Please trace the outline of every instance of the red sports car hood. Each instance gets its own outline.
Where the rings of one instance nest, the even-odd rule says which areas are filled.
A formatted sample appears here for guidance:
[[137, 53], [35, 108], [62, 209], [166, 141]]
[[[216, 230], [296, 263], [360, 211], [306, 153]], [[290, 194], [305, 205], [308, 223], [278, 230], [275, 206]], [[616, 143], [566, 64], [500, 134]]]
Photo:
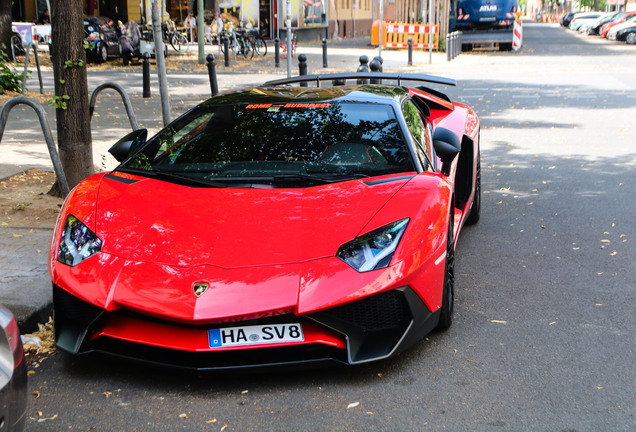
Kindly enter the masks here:
[[105, 176], [101, 184], [96, 206], [96, 232], [103, 242], [102, 251], [134, 261], [160, 263], [179, 266], [213, 265], [228, 268], [293, 263], [334, 255], [342, 244], [356, 237], [376, 213], [408, 180], [403, 178], [377, 184], [368, 184], [363, 181], [355, 180], [323, 186], [295, 189], [194, 188], [146, 178], [136, 178], [132, 183], [115, 180], [113, 176]]

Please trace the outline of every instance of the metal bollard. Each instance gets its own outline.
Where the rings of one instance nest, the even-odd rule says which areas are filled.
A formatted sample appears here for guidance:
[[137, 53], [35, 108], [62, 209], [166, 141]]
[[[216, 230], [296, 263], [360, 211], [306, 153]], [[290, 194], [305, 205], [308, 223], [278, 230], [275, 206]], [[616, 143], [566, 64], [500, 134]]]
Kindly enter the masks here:
[[218, 94], [218, 86], [215, 65], [214, 54], [208, 54], [206, 58], [210, 82], [211, 91], [211, 95], [214, 96]]
[[[359, 59], [360, 65], [357, 70], [357, 72], [369, 72], [369, 59], [366, 55], [362, 55]], [[356, 84], [368, 84], [368, 80], [366, 79], [358, 79]]]
[[224, 65], [225, 67], [229, 67], [230, 66], [229, 61], [229, 41], [227, 37], [224, 37], [223, 39], [224, 53]]
[[278, 68], [280, 67], [280, 40], [277, 36], [274, 41], [274, 49], [275, 63], [275, 67]]
[[383, 60], [381, 56], [377, 56], [372, 60], [377, 60], [379, 64], [379, 68], [378, 72], [383, 72]]
[[413, 39], [414, 38], [410, 37], [408, 39], [408, 66], [412, 66], [413, 64]]
[[329, 67], [328, 66], [327, 47], [327, 40], [328, 39], [324, 38], [322, 40], [322, 46], [323, 64], [323, 68]]
[[[307, 75], [307, 67], [308, 69], [307, 60], [307, 56], [304, 54], [300, 54], [298, 57], [299, 75]], [[306, 82], [301, 82], [300, 85], [302, 87], [308, 87], [308, 83]]]
[[[377, 57], [371, 61], [369, 65], [371, 72], [381, 72], [381, 64]], [[383, 80], [379, 79], [371, 79], [370, 82], [372, 84], [381, 84]]]
[[149, 62], [150, 55], [147, 51], [143, 54], [142, 67], [143, 95], [143, 98], [151, 98], [150, 75], [150, 60]]
[[452, 59], [454, 47], [453, 46], [453, 42], [452, 33], [448, 33], [446, 37], [446, 57], [447, 61], [451, 61]]

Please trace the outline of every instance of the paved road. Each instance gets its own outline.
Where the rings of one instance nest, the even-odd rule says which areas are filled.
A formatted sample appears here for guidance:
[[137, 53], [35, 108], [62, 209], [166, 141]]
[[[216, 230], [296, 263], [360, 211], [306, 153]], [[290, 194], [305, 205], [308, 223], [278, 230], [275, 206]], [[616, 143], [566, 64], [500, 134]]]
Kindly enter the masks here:
[[332, 369], [298, 373], [234, 375], [190, 375], [95, 359], [75, 362], [60, 354], [45, 360], [30, 378], [31, 389], [40, 393], [31, 406], [28, 430], [156, 430], [269, 431], [382, 430], [567, 431], [636, 431], [634, 348], [636, 267], [634, 263], [636, 159], [634, 136], [636, 47], [613, 44], [572, 34], [554, 25], [527, 25], [523, 50], [519, 53], [465, 54], [454, 63], [435, 66], [429, 70], [458, 78], [461, 85], [449, 91], [453, 97], [475, 106], [482, 119], [483, 195], [482, 219], [478, 225], [466, 229], [458, 244], [456, 321], [448, 333], [434, 334], [396, 359], [351, 369]]

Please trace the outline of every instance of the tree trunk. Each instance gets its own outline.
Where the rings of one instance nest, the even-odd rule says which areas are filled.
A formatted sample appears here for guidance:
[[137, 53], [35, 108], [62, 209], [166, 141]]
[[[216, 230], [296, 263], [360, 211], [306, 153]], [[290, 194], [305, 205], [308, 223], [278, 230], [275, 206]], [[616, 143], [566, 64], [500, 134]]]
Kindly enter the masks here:
[[51, 0], [52, 48], [52, 59], [54, 72], [56, 101], [66, 107], [57, 107], [56, 112], [58, 143], [61, 162], [70, 187], [72, 188], [85, 178], [94, 173], [90, 124], [88, 91], [86, 65], [86, 53], [83, 45], [84, 39], [82, 0]]
[[8, 0], [0, 0], [0, 47], [9, 57], [11, 56], [10, 39], [11, 34], [12, 12], [12, 2]]

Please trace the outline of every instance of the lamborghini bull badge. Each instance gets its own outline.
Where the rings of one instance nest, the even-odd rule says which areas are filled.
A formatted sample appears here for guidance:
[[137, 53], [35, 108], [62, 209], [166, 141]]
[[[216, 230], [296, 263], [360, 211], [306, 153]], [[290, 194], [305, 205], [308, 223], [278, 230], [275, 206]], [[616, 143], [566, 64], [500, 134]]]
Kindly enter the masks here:
[[198, 297], [199, 297], [204, 294], [207, 290], [209, 286], [209, 284], [204, 282], [194, 283], [193, 288], [194, 294]]

